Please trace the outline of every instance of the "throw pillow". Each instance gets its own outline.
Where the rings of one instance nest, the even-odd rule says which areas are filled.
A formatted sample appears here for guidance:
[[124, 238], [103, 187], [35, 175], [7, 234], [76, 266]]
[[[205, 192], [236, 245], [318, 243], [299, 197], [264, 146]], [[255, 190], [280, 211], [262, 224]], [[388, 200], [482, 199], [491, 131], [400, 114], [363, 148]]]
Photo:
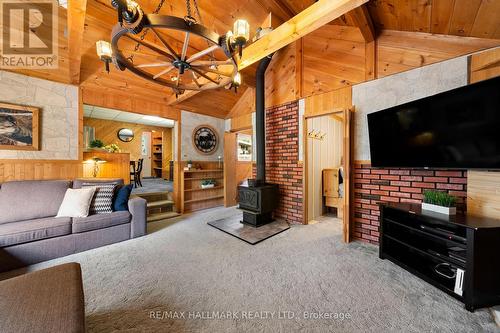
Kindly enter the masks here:
[[112, 213], [112, 203], [116, 184], [105, 184], [87, 183], [83, 183], [81, 188], [95, 188], [95, 193], [92, 200], [89, 213], [91, 214], [97, 214]]
[[120, 187], [117, 191], [113, 205], [113, 210], [116, 211], [128, 211], [128, 202], [133, 186], [134, 185], [125, 185]]
[[91, 202], [95, 192], [95, 188], [83, 188], [81, 189], [67, 189], [63, 200], [59, 209], [56, 217], [87, 217], [89, 214], [89, 210]]

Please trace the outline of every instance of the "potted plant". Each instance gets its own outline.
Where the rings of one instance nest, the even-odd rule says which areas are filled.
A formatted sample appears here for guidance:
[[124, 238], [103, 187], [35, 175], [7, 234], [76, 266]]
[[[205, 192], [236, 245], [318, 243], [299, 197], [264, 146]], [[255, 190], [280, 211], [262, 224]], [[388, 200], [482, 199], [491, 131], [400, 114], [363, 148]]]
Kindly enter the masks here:
[[191, 169], [193, 165], [193, 162], [190, 160], [188, 160], [187, 165], [188, 169]]
[[432, 211], [448, 215], [456, 215], [456, 208], [455, 206], [456, 202], [456, 198], [450, 195], [446, 192], [427, 190], [423, 193], [424, 196], [422, 206], [422, 210]]
[[204, 189], [211, 188], [215, 187], [215, 181], [213, 180], [203, 180], [201, 183], [201, 188]]
[[102, 141], [98, 139], [96, 139], [91, 141], [89, 146], [91, 147], [89, 148], [96, 149], [102, 149], [104, 145]]

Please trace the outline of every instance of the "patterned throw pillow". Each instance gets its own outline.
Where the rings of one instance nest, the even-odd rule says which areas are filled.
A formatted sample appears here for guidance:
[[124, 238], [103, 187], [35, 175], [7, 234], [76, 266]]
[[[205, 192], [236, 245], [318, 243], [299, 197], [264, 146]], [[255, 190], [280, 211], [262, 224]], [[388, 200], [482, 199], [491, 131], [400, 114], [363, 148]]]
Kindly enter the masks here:
[[83, 183], [81, 188], [90, 187], [95, 187], [96, 189], [95, 193], [92, 200], [89, 212], [91, 215], [94, 214], [112, 213], [113, 211], [112, 206], [115, 189], [117, 185], [115, 184], [106, 184], [102, 183], [98, 184], [94, 183]]

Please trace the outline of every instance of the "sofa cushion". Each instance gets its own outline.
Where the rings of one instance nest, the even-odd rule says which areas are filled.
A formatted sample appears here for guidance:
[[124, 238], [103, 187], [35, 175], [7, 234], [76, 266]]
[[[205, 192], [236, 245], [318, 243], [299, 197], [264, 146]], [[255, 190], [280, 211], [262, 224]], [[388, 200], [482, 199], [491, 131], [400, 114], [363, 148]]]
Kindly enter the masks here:
[[115, 184], [103, 184], [87, 183], [83, 183], [81, 188], [88, 188], [90, 187], [95, 188], [95, 192], [91, 202], [89, 213], [92, 214], [100, 214], [111, 213], [113, 212], [112, 205], [113, 199], [117, 185]]
[[120, 186], [120, 184], [115, 192], [115, 196], [113, 204], [113, 211], [128, 211], [128, 203], [132, 189], [133, 185], [128, 185]]
[[49, 238], [66, 235], [71, 233], [71, 218], [67, 217], [58, 218], [52, 217], [47, 218], [35, 219], [31, 220], [0, 224], [0, 247], [4, 247]]
[[0, 332], [4, 333], [35, 332], [58, 332], [85, 333], [85, 322], [84, 297], [80, 265], [76, 263], [69, 263], [33, 272], [5, 280], [0, 282]]
[[127, 211], [121, 211], [105, 214], [99, 214], [91, 215], [87, 217], [83, 218], [73, 218], [72, 229], [72, 233], [78, 233], [110, 227], [122, 224], [129, 223], [131, 219], [131, 214]]
[[63, 200], [65, 194], [71, 183], [65, 180], [52, 180], [50, 181], [19, 181], [7, 182], [3, 184], [0, 189], [0, 224], [4, 223], [51, 217], [56, 215]]

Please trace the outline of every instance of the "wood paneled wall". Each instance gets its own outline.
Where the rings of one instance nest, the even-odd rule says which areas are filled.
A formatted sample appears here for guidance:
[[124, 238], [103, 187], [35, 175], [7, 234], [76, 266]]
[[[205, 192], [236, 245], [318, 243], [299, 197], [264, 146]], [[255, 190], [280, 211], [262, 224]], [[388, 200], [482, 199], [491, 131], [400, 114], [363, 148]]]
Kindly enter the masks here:
[[377, 39], [377, 69], [378, 77], [383, 77], [438, 62], [497, 46], [500, 46], [500, 40], [486, 39], [482, 39], [470, 37], [463, 37], [436, 35], [426, 33], [404, 32], [400, 31], [382, 30]]
[[[500, 218], [500, 171], [493, 172], [469, 170], [468, 175], [467, 200], [467, 209], [469, 214], [494, 218]], [[498, 48], [470, 56], [469, 78], [470, 84], [495, 77], [500, 76], [500, 48]]]
[[109, 89], [96, 89], [83, 86], [81, 90], [82, 90], [83, 103], [88, 105], [97, 106], [142, 114], [158, 116], [174, 120], [178, 120], [180, 117], [180, 111], [166, 105], [167, 100], [160, 95], [153, 99], [139, 98], [132, 94], [128, 94], [125, 92], [114, 92]]
[[[83, 160], [87, 161], [95, 157], [101, 158], [107, 162], [99, 165], [99, 171], [96, 178], [120, 178], [124, 179], [125, 183], [128, 184], [130, 179], [130, 157], [128, 153], [117, 153], [95, 152], [83, 152]], [[81, 165], [83, 165], [83, 177], [88, 178], [93, 178], [93, 163], [83, 163], [82, 161]]]
[[365, 79], [365, 41], [359, 29], [354, 27], [326, 25], [325, 26], [311, 33], [303, 38], [303, 92], [304, 96], [319, 94], [364, 81]]
[[[500, 46], [500, 40], [446, 35], [434, 35], [429, 33], [388, 30], [381, 30], [375, 42], [366, 43], [359, 29], [355, 27], [331, 25], [325, 25], [275, 54], [266, 74], [266, 107], [276, 106], [308, 96], [319, 95], [366, 81], [394, 74], [494, 47]], [[237, 112], [246, 111], [245, 103], [237, 103], [226, 117], [233, 118]]]
[[0, 183], [17, 180], [39, 180], [62, 179], [72, 179], [83, 176], [83, 169], [81, 161], [63, 160], [58, 161], [56, 160], [0, 160]]
[[[163, 142], [164, 146], [163, 152], [164, 162], [172, 159], [172, 129], [168, 128], [152, 126], [115, 121], [91, 118], [84, 118], [84, 126], [90, 126], [95, 128], [95, 138], [102, 140], [105, 145], [115, 143], [120, 147], [123, 153], [130, 153], [130, 160], [138, 160], [141, 156], [141, 137], [143, 132], [150, 132], [154, 131], [159, 132], [163, 132]], [[118, 131], [123, 128], [131, 129], [134, 133], [134, 139], [130, 142], [123, 142], [118, 139], [117, 135]]]

